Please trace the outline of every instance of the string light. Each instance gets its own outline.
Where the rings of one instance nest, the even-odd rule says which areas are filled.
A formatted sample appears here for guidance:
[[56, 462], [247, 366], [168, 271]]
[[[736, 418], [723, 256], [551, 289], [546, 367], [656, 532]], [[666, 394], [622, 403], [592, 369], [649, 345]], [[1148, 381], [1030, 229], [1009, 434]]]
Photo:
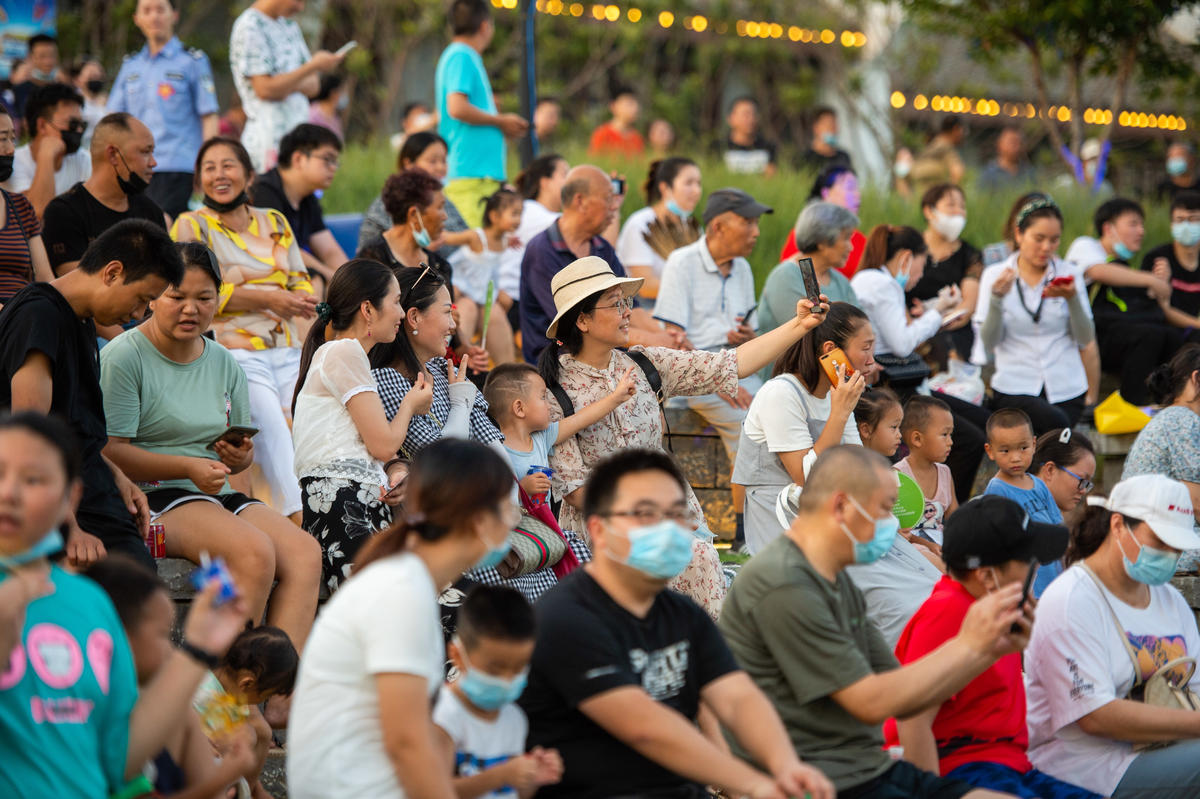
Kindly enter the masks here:
[[[1033, 118], [1040, 117], [1067, 123], [1072, 119], [1072, 111], [1065, 106], [1055, 105], [1040, 110], [1031, 103], [1000, 102], [991, 98], [973, 98], [939, 95], [927, 97], [923, 94], [915, 94], [911, 101], [913, 110], [965, 114], [988, 117], [1000, 116]], [[1187, 129], [1187, 122], [1182, 116], [1144, 112], [1122, 111], [1115, 116], [1119, 127], [1183, 131]], [[1111, 124], [1115, 113], [1109, 109], [1088, 107], [1082, 113], [1083, 123], [1090, 125], [1102, 126]], [[909, 102], [909, 97], [899, 90], [891, 92], [890, 105], [896, 109], [905, 108]]]

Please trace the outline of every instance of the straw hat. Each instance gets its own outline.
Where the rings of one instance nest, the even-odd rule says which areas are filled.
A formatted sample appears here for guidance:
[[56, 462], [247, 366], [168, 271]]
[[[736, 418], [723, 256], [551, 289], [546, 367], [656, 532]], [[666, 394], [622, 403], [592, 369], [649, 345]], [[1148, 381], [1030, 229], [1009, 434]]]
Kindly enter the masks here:
[[574, 261], [555, 275], [550, 283], [557, 313], [545, 332], [548, 338], [555, 339], [558, 323], [565, 314], [588, 297], [620, 285], [625, 298], [633, 296], [643, 285], [645, 279], [617, 277], [607, 262], [598, 256], [588, 256]]

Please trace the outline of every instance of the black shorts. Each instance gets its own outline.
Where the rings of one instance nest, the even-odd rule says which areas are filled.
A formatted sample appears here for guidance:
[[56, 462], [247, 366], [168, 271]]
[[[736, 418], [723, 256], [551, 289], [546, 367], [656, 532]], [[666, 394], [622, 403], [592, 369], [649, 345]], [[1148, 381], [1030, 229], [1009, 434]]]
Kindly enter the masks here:
[[145, 540], [141, 534], [133, 517], [128, 515], [123, 518], [115, 518], [109, 515], [79, 510], [76, 514], [76, 521], [82, 530], [100, 539], [109, 554], [120, 553], [127, 555], [152, 570], [156, 569], [155, 563], [145, 545]]
[[175, 488], [162, 488], [145, 491], [153, 520], [181, 505], [195, 501], [205, 501], [219, 505], [236, 516], [249, 506], [265, 504], [260, 501], [237, 492], [219, 495], [210, 495], [198, 492]]
[[922, 770], [905, 761], [897, 761], [892, 767], [877, 777], [865, 783], [838, 792], [837, 799], [959, 799], [976, 788], [967, 783], [957, 780], [941, 777], [933, 773]]

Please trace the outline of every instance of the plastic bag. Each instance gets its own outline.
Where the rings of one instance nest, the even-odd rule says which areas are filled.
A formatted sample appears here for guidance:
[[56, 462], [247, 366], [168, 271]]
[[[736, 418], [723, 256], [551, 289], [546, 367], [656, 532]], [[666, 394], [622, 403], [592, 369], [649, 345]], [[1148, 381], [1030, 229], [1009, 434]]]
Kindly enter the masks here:
[[928, 385], [931, 391], [939, 392], [976, 405], [982, 405], [985, 389], [979, 367], [962, 360], [950, 359], [948, 363], [948, 370], [928, 379]]
[[1119, 391], [1115, 391], [1095, 407], [1094, 411], [1095, 427], [1099, 433], [1107, 435], [1116, 435], [1140, 432], [1150, 420], [1150, 415], [1122, 398]]

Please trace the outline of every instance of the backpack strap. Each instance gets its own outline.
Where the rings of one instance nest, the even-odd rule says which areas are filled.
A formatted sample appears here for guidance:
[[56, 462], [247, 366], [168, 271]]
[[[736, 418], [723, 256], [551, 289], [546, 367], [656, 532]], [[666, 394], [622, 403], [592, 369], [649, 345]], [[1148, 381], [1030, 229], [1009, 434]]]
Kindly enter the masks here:
[[644, 374], [655, 396], [660, 408], [664, 407], [665, 399], [661, 374], [650, 358], [642, 351], [625, 350], [625, 354], [635, 362]]
[[547, 383], [547, 387], [550, 391], [560, 406], [564, 418], [574, 415], [575, 410], [571, 399], [559, 382], [554, 381]]
[[1132, 663], [1134, 670], [1134, 681], [1131, 687], [1131, 693], [1143, 683], [1141, 676], [1137, 653], [1132, 646], [1123, 631], [1123, 627], [1110, 603], [1100, 580], [1085, 563], [1080, 562], [1080, 567], [1090, 578], [1095, 585], [1101, 597], [1109, 611], [1125, 649]]

